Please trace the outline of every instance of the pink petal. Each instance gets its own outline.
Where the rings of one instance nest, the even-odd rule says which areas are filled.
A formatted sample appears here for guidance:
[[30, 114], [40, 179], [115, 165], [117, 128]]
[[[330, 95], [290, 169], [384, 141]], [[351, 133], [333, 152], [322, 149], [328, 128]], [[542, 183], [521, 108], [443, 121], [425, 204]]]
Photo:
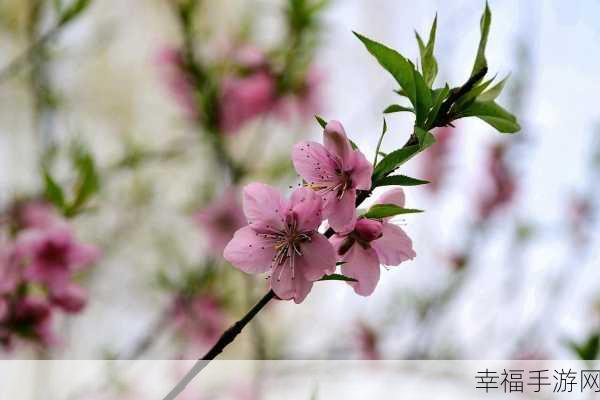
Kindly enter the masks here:
[[371, 189], [371, 179], [373, 171], [373, 166], [366, 158], [362, 152], [355, 150], [352, 155], [352, 173], [351, 177], [355, 188], [362, 190], [367, 190]]
[[384, 222], [383, 224], [382, 237], [372, 242], [371, 245], [377, 254], [381, 263], [385, 265], [394, 266], [398, 265], [404, 261], [415, 258], [416, 254], [413, 249], [411, 240], [405, 232], [401, 228], [390, 223]]
[[336, 173], [337, 163], [324, 146], [315, 142], [304, 141], [296, 144], [293, 149], [292, 154], [292, 160], [296, 171], [304, 180], [310, 184], [314, 184], [325, 181], [329, 181], [336, 177]]
[[69, 255], [69, 260], [76, 269], [80, 269], [96, 262], [100, 257], [100, 250], [96, 246], [85, 244], [73, 243]]
[[324, 132], [324, 145], [327, 150], [337, 156], [342, 163], [342, 165], [346, 170], [346, 166], [352, 164], [353, 149], [342, 125], [339, 121], [331, 120], [326, 126]]
[[320, 225], [323, 219], [322, 212], [322, 198], [312, 190], [305, 188], [297, 188], [293, 193], [291, 197], [289, 206], [292, 210], [298, 222], [298, 231], [312, 231], [317, 229]]
[[52, 303], [63, 309], [66, 313], [78, 313], [84, 308], [87, 302], [87, 292], [81, 287], [74, 284], [69, 284], [59, 289], [54, 290], [51, 296]]
[[335, 195], [329, 195], [327, 203], [324, 213], [328, 218], [329, 225], [337, 232], [348, 232], [352, 230], [357, 220], [356, 207], [355, 209], [356, 194], [355, 190], [347, 190], [340, 201]]
[[274, 268], [270, 281], [271, 288], [279, 298], [286, 300], [293, 299], [295, 303], [301, 303], [309, 293], [312, 287], [312, 282], [304, 278], [304, 276], [298, 272], [297, 268], [295, 266], [294, 276], [292, 279], [292, 269], [289, 264], [289, 259], [284, 263]]
[[311, 241], [302, 244], [301, 250], [303, 255], [295, 259], [297, 271], [301, 271], [305, 279], [312, 281], [318, 280], [324, 275], [334, 273], [336, 266], [336, 259], [335, 252], [331, 243], [322, 235], [315, 232], [312, 236]]
[[250, 225], [237, 230], [233, 238], [226, 247], [223, 255], [225, 259], [237, 268], [247, 273], [260, 273], [268, 270], [275, 254], [274, 243], [273, 239], [266, 239], [263, 234], [257, 233]]
[[342, 273], [347, 276], [356, 279], [358, 282], [348, 282], [349, 285], [353, 287], [356, 293], [363, 296], [368, 296], [372, 294], [379, 280], [380, 274], [380, 267], [377, 253], [371, 248], [364, 249], [360, 244], [355, 243], [343, 257], [344, 264], [342, 264], [341, 269]]
[[404, 192], [402, 188], [395, 188], [388, 191], [383, 194], [376, 200], [375, 204], [393, 204], [399, 207], [404, 207], [405, 201], [405, 196]]
[[378, 239], [382, 234], [383, 225], [380, 221], [362, 218], [356, 222], [354, 229], [355, 233], [362, 239], [368, 242]]
[[244, 188], [243, 204], [244, 212], [249, 221], [250, 225], [256, 230], [262, 232], [272, 231], [274, 229], [281, 230], [284, 226], [283, 211], [286, 207], [285, 202], [278, 191], [271, 186], [260, 183], [251, 183]]
[[8, 315], [8, 302], [4, 299], [0, 297], [0, 322], [2, 322], [4, 318]]

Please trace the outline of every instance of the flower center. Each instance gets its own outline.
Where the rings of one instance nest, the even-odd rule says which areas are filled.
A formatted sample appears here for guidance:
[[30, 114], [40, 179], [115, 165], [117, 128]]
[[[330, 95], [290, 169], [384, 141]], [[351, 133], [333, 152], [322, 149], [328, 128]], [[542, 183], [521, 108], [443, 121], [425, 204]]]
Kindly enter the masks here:
[[327, 179], [320, 182], [306, 184], [306, 186], [322, 194], [325, 194], [331, 192], [336, 192], [336, 196], [338, 200], [341, 200], [348, 189], [349, 190], [352, 186], [352, 180], [349, 171], [344, 171], [340, 168], [336, 168], [334, 176], [330, 175], [326, 177], [322, 177]]
[[55, 243], [50, 241], [50, 242], [45, 243], [40, 252], [40, 258], [44, 260], [47, 263], [53, 266], [57, 266], [64, 267], [67, 263], [67, 253], [65, 245]]
[[303, 256], [301, 244], [312, 240], [312, 231], [303, 231], [299, 230], [296, 216], [290, 213], [286, 218], [286, 222], [283, 230], [276, 231], [272, 236], [275, 240], [274, 249], [275, 247], [275, 255], [273, 259], [272, 267], [282, 266], [279, 273], [277, 280], [281, 280], [282, 273], [285, 267], [284, 264], [288, 262], [291, 272], [292, 279], [295, 279], [295, 260], [296, 256]]

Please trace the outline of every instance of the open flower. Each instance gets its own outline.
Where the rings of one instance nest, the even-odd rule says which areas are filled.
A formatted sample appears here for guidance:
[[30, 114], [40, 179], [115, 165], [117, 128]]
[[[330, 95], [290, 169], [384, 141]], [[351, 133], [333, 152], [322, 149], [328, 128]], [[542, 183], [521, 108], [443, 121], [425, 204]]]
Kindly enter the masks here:
[[307, 141], [296, 144], [293, 150], [292, 155], [294, 166], [299, 175], [307, 182], [307, 186], [316, 191], [324, 201], [323, 213], [332, 228], [339, 232], [351, 230], [356, 221], [356, 190], [370, 190], [371, 184], [372, 166], [361, 152], [353, 149], [341, 123], [337, 121], [330, 121], [326, 126], [324, 132], [324, 145], [314, 142]]
[[30, 280], [45, 283], [52, 290], [58, 290], [68, 283], [73, 273], [88, 266], [97, 260], [99, 252], [96, 247], [78, 242], [66, 224], [61, 224], [45, 229], [26, 229], [19, 234], [15, 244], [15, 254], [19, 262], [25, 265], [25, 277]]
[[335, 253], [329, 241], [317, 230], [322, 221], [322, 200], [315, 192], [305, 188], [296, 188], [289, 200], [285, 200], [273, 187], [258, 183], [252, 183], [244, 189], [244, 212], [249, 221], [249, 225], [238, 230], [224, 251], [224, 257], [237, 268], [248, 273], [258, 273], [270, 271], [270, 286], [280, 299], [292, 299], [297, 303], [302, 302], [312, 288], [312, 282], [318, 280], [325, 274], [335, 272]]
[[220, 256], [223, 252], [224, 248], [234, 235], [235, 231], [245, 225], [246, 221], [238, 198], [239, 192], [233, 188], [229, 188], [217, 199], [194, 215], [194, 218], [199, 228], [203, 231], [207, 238], [209, 246], [208, 250], [213, 254]]
[[[353, 230], [347, 233], [334, 235], [331, 239], [339, 259], [343, 262], [341, 269], [343, 274], [356, 280], [356, 282], [348, 282], [354, 289], [357, 294], [365, 296], [372, 294], [379, 280], [380, 274], [380, 264], [391, 266], [396, 266], [405, 261], [414, 258], [416, 254], [412, 247], [412, 241], [401, 228], [391, 223], [389, 218], [374, 220], [362, 218], [357, 221]], [[405, 199], [401, 188], [389, 191], [378, 199], [377, 204], [394, 204], [403, 208]]]

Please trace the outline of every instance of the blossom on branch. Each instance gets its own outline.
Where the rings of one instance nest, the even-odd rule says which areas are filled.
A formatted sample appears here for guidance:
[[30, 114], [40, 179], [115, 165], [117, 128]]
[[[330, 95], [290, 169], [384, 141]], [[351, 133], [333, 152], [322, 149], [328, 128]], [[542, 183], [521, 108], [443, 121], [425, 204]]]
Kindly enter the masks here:
[[351, 230], [356, 221], [356, 190], [369, 190], [371, 186], [372, 165], [359, 150], [353, 150], [352, 146], [341, 123], [337, 121], [330, 121], [325, 127], [323, 145], [315, 142], [305, 141], [295, 145], [292, 154], [292, 159], [296, 170], [306, 182], [306, 186], [317, 192], [324, 202], [323, 214], [328, 220], [330, 226], [338, 232]]
[[[347, 282], [359, 295], [366, 296], [372, 294], [380, 278], [380, 264], [395, 266], [416, 256], [412, 246], [412, 241], [401, 228], [391, 223], [389, 218], [374, 220], [361, 217], [356, 223], [354, 229], [345, 233], [337, 233], [331, 239], [339, 259], [342, 263], [341, 270], [343, 274], [356, 280]], [[403, 208], [405, 199], [402, 189], [398, 188], [387, 192], [377, 200], [376, 204], [393, 204]]]
[[284, 199], [274, 187], [259, 183], [252, 183], [244, 189], [244, 212], [250, 224], [238, 230], [224, 251], [225, 259], [242, 271], [249, 273], [260, 273], [270, 271], [270, 286], [280, 299], [292, 299], [297, 303], [302, 302], [312, 288], [312, 283], [324, 275], [335, 271], [335, 252], [326, 237], [317, 231], [322, 221], [322, 199], [314, 191], [304, 188], [295, 189], [289, 200]]

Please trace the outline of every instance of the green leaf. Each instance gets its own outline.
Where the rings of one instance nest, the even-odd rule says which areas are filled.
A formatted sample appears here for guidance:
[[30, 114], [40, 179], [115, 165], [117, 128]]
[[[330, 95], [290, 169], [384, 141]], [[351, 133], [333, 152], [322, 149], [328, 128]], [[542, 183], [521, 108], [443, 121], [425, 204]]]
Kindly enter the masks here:
[[371, 207], [363, 216], [363, 217], [371, 219], [378, 219], [390, 217], [398, 215], [413, 213], [419, 213], [423, 212], [423, 210], [403, 208], [393, 204], [376, 204]]
[[324, 275], [321, 279], [320, 277], [319, 281], [345, 281], [356, 282], [356, 279], [345, 276], [341, 274], [332, 274], [328, 275]]
[[389, 173], [396, 169], [400, 166], [407, 161], [419, 151], [420, 147], [419, 145], [412, 145], [394, 151], [390, 153], [381, 160], [376, 166], [374, 170], [372, 179], [374, 183]]
[[376, 58], [380, 65], [390, 73], [398, 83], [403, 91], [416, 108], [416, 89], [414, 79], [414, 67], [412, 63], [396, 51], [380, 43], [374, 41], [356, 32], [353, 32], [364, 45], [371, 54]]
[[433, 134], [432, 134], [428, 131], [418, 127], [415, 127], [415, 133], [419, 141], [420, 151], [422, 151], [429, 147], [436, 142], [436, 140]]
[[99, 188], [99, 177], [96, 170], [94, 160], [90, 153], [82, 149], [76, 149], [73, 162], [78, 172], [78, 178], [75, 193], [75, 197], [73, 201], [67, 209], [66, 214], [70, 216], [75, 215], [89, 199]]
[[477, 97], [477, 100], [484, 102], [489, 101], [494, 101], [501, 93], [504, 88], [505, 84], [510, 76], [510, 74], [503, 79], [491, 88]]
[[418, 33], [416, 33], [417, 42], [418, 42], [421, 60], [421, 68], [425, 82], [430, 89], [438, 73], [438, 64], [433, 54], [437, 28], [437, 14], [430, 30], [429, 38], [426, 46]]
[[474, 86], [469, 90], [457, 101], [453, 107], [453, 113], [456, 113], [470, 106], [478, 97], [483, 91], [487, 89], [487, 88], [495, 78], [495, 77]]
[[44, 176], [45, 190], [44, 194], [47, 200], [54, 204], [58, 209], [63, 210], [65, 205], [65, 201], [63, 189], [59, 186], [47, 170], [43, 171]]
[[492, 18], [488, 3], [486, 0], [486, 5], [480, 21], [480, 29], [481, 33], [480, 40], [476, 57], [471, 75], [472, 76], [476, 75], [480, 71], [485, 68], [487, 68], [487, 61], [485, 55], [485, 51], [487, 43], [491, 21]]
[[383, 122], [383, 124], [382, 131], [377, 144], [374, 158], [373, 165], [376, 165], [377, 163], [378, 158], [382, 141], [384, 136], [387, 131], [387, 123], [384, 117]]
[[59, 25], [63, 25], [69, 23], [84, 11], [85, 11], [92, 2], [92, 0], [74, 0], [67, 8], [63, 10], [59, 18]]
[[437, 89], [433, 91], [432, 96], [432, 106], [430, 110], [429, 114], [427, 118], [427, 123], [428, 127], [436, 120], [441, 106], [444, 101], [448, 96], [450, 92], [450, 88], [447, 83], [443, 88]]
[[391, 176], [387, 176], [377, 181], [377, 186], [390, 186], [394, 185], [401, 186], [413, 186], [422, 185], [430, 183], [429, 181], [417, 179], [415, 178], [409, 177], [405, 175], [393, 175]]
[[481, 119], [502, 133], [514, 133], [520, 130], [516, 117], [494, 102], [492, 101], [484, 102], [476, 101], [464, 110], [461, 111], [454, 119], [473, 116]]
[[389, 106], [383, 111], [384, 114], [400, 112], [413, 112], [414, 114], [414, 109], [410, 107], [407, 107], [396, 104], [393, 104]]
[[323, 118], [318, 115], [315, 115], [315, 118], [319, 124], [324, 130], [327, 124], [327, 123]]
[[413, 104], [415, 108], [416, 122], [415, 121], [416, 126], [423, 127], [426, 119], [432, 104], [432, 98], [431, 91], [425, 82], [424, 78], [417, 70], [413, 68], [413, 72], [415, 87], [415, 103]]
[[590, 336], [584, 343], [580, 344], [573, 342], [569, 342], [569, 347], [578, 355], [579, 359], [584, 360], [593, 360], [597, 359], [600, 351], [600, 335], [596, 333]]

